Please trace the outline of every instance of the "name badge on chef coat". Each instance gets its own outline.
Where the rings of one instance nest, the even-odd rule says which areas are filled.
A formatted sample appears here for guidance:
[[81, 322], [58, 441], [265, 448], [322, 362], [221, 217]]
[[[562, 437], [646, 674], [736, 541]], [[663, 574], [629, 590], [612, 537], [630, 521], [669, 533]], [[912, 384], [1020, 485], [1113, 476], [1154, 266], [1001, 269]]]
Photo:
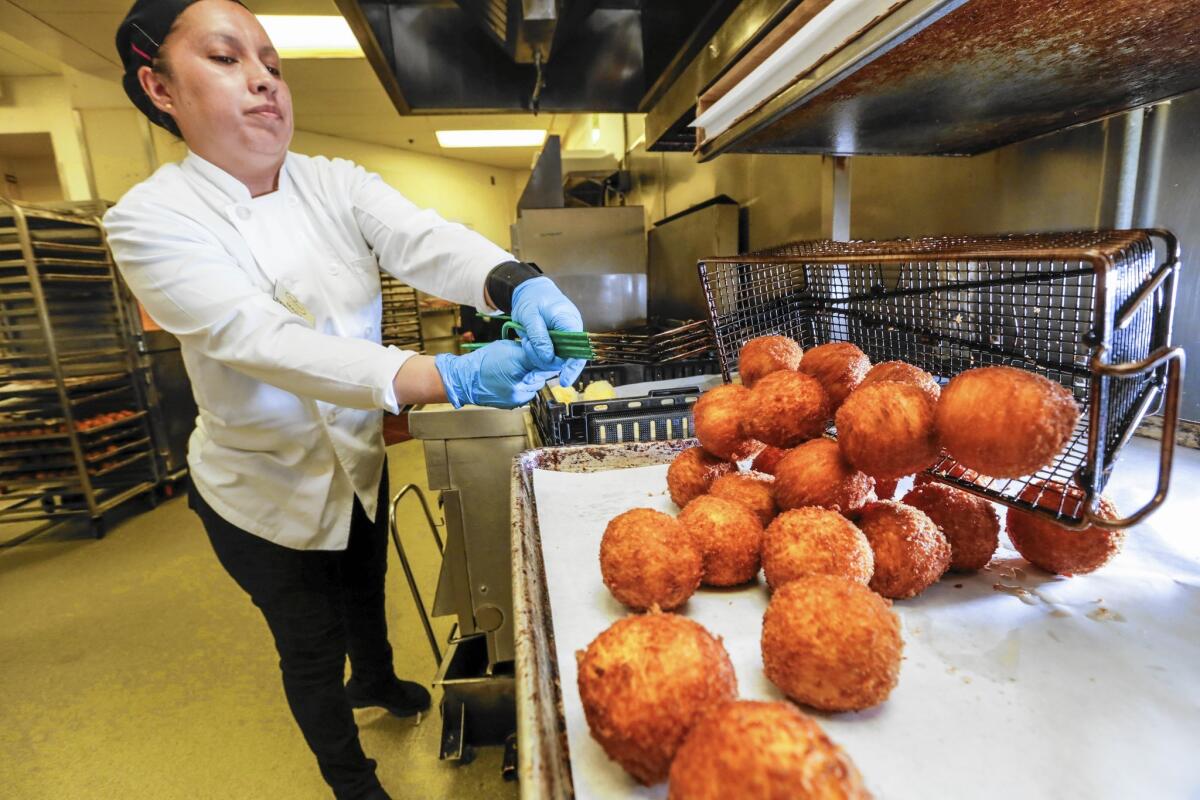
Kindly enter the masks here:
[[287, 289], [277, 280], [274, 285], [273, 295], [273, 299], [291, 312], [305, 320], [311, 328], [315, 325], [315, 317], [299, 299]]

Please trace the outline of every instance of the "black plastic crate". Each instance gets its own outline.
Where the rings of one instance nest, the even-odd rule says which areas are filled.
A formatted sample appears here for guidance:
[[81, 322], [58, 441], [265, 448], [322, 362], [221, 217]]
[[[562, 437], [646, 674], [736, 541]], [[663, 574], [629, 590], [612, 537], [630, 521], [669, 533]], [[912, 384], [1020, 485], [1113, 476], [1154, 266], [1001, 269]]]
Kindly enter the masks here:
[[[556, 401], [548, 386], [542, 388], [531, 404], [532, 415], [544, 445], [601, 444], [637, 441], [661, 441], [692, 437], [692, 407], [700, 393], [698, 387], [686, 387], [656, 391], [642, 397], [579, 401], [568, 404]], [[580, 391], [592, 381], [606, 380], [615, 386], [696, 376], [719, 375], [721, 370], [719, 361], [714, 359], [651, 364], [605, 364], [586, 367], [574, 387]]]

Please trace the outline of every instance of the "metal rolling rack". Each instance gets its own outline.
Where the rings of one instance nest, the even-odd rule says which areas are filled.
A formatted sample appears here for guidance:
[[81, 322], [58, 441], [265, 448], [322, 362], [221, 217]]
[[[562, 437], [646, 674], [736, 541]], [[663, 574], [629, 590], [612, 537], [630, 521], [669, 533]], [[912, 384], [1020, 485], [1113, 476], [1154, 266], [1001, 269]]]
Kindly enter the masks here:
[[[727, 380], [743, 343], [757, 335], [788, 334], [806, 348], [833, 341], [853, 341], [875, 362], [903, 359], [945, 380], [971, 367], [1007, 365], [1034, 371], [1070, 389], [1083, 411], [1073, 436], [1055, 460], [1035, 474], [1012, 480], [978, 475], [946, 455], [928, 471], [932, 476], [1005, 505], [1043, 514], [1068, 527], [1126, 527], [1144, 518], [1164, 501], [1169, 483], [1184, 358], [1183, 349], [1171, 345], [1175, 291], [1180, 264], [1177, 238], [1161, 229], [848, 242], [824, 241], [800, 242], [761, 253], [701, 260], [699, 272], [709, 306], [722, 367]], [[1119, 452], [1145, 414], [1162, 401], [1166, 421], [1155, 497], [1123, 520], [1099, 518], [1095, 507]], [[1069, 486], [1067, 491], [1046, 491], [1048, 483]]]
[[424, 352], [424, 345], [417, 291], [388, 274], [380, 273], [383, 303], [381, 328], [382, 344], [395, 346], [401, 349]]
[[131, 340], [127, 312], [103, 230], [97, 218], [58, 213], [0, 199], [0, 516], [0, 523], [87, 517], [97, 538], [104, 536], [104, 512], [133, 497], [152, 491], [159, 482], [158, 465], [149, 422], [145, 379]]

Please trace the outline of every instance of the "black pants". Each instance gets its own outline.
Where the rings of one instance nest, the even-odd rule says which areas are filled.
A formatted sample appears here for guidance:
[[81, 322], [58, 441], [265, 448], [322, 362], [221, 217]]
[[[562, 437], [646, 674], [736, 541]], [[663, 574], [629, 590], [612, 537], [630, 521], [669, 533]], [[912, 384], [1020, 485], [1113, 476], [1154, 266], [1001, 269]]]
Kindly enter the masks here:
[[374, 761], [366, 757], [359, 742], [358, 731], [343, 685], [345, 659], [348, 653], [356, 681], [368, 686], [390, 681], [394, 674], [384, 606], [384, 583], [387, 561], [387, 477], [386, 468], [379, 488], [377, 516], [373, 523], [355, 498], [347, 550], [341, 551], [294, 550], [276, 544], [236, 527], [219, 516], [193, 488], [189, 493], [189, 505], [200, 516], [220, 563], [262, 612], [273, 635], [280, 658], [283, 685], [289, 706], [326, 780], [339, 800], [352, 800], [379, 786]]

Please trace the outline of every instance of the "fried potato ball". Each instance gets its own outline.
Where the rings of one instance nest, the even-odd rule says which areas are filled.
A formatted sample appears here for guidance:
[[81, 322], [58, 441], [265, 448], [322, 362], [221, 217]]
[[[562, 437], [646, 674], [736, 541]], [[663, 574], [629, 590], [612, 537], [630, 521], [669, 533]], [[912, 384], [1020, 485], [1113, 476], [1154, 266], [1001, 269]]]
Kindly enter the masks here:
[[623, 618], [598, 635], [585, 650], [577, 652], [579, 694], [591, 733], [607, 754], [645, 786], [665, 780], [673, 757], [697, 718], [712, 707], [735, 698], [738, 690], [733, 666], [722, 642], [698, 623], [678, 615], [652, 612]]
[[818, 724], [790, 703], [740, 700], [721, 705], [698, 720], [678, 751], [670, 770], [668, 800], [729, 800], [733, 798], [768, 800], [787, 798], [798, 800], [870, 800], [859, 772], [847, 754], [826, 736]]
[[919, 387], [935, 405], [940, 396], [941, 388], [932, 375], [924, 370], [906, 362], [900, 361], [890, 361], [877, 364], [871, 367], [859, 387], [878, 382], [893, 381], [910, 384]]
[[743, 433], [770, 446], [788, 448], [821, 435], [831, 414], [828, 396], [818, 380], [808, 375], [790, 371], [778, 371], [765, 376], [750, 390], [744, 408]]
[[936, 411], [936, 429], [942, 445], [957, 460], [967, 467], [993, 477], [1012, 478], [1031, 474], [1051, 462], [1071, 437], [1079, 417], [1079, 408], [1069, 390], [1040, 375], [1013, 367], [995, 366], [968, 370], [954, 377], [943, 390]]
[[803, 352], [801, 346], [789, 337], [778, 335], [771, 335], [749, 339], [739, 352], [738, 369], [743, 385], [751, 389], [763, 376], [782, 370], [795, 371], [801, 362]]
[[700, 585], [703, 561], [701, 551], [692, 538], [678, 521], [669, 515], [653, 509], [637, 508], [622, 513], [609, 522], [602, 537], [600, 549], [600, 564], [603, 581], [619, 602], [632, 609], [641, 611], [656, 605], [665, 610], [671, 610], [684, 604]]
[[898, 680], [903, 643], [899, 622], [889, 602], [858, 582], [831, 575], [812, 575], [786, 583], [772, 595], [764, 616], [761, 645], [765, 675], [791, 699], [822, 710], [838, 712], [867, 709], [884, 701]]
[[[1048, 572], [1069, 576], [1093, 572], [1111, 561], [1121, 549], [1125, 535], [1123, 530], [1110, 530], [1093, 525], [1083, 530], [1071, 530], [1038, 515], [1010, 508], [1006, 520], [1006, 532], [1014, 548], [1030, 563]], [[1021, 499], [1041, 507], [1056, 510], [1062, 506], [1070, 509], [1084, 497], [1075, 487], [1068, 488], [1059, 483], [1035, 482], [1022, 492]], [[1116, 507], [1108, 498], [1101, 496], [1098, 502], [1098, 514], [1107, 519], [1118, 519], [1119, 515]]]
[[899, 482], [899, 478], [883, 479], [875, 478], [875, 495], [878, 500], [888, 500], [893, 499]]
[[721, 459], [733, 461], [749, 457], [757, 452], [764, 445], [742, 434], [743, 405], [750, 392], [746, 387], [735, 384], [725, 384], [711, 389], [702, 394], [693, 407], [694, 431], [702, 447], [710, 454]]
[[854, 511], [874, 499], [872, 479], [849, 464], [842, 455], [837, 442], [824, 438], [809, 441], [790, 450], [776, 466], [774, 489], [776, 502], [781, 509], [792, 509], [807, 506], [820, 506], [846, 514]]
[[863, 380], [870, 367], [870, 361], [866, 354], [854, 344], [846, 342], [832, 342], [813, 348], [806, 352], [799, 368], [800, 372], [813, 376], [823, 385], [830, 399], [831, 410], [836, 411], [845, 399]]
[[817, 507], [806, 507], [783, 512], [769, 525], [764, 533], [762, 552], [763, 569], [769, 587], [774, 590], [792, 580], [814, 574], [836, 575], [867, 586], [874, 572], [874, 557], [868, 540], [855, 524], [834, 511]]
[[694, 447], [681, 451], [675, 458], [667, 470], [667, 485], [672, 501], [681, 509], [697, 496], [707, 493], [715, 479], [730, 472], [736, 467], [732, 464], [710, 455], [702, 447]]
[[778, 512], [772, 489], [774, 477], [768, 474], [751, 471], [743, 473], [737, 472], [721, 476], [713, 482], [708, 494], [741, 504], [755, 514], [763, 527], [767, 526], [775, 517]]
[[767, 445], [755, 457], [751, 465], [751, 469], [758, 472], [767, 474], [774, 475], [776, 467], [778, 463], [788, 451], [786, 449], [774, 447]]
[[858, 514], [857, 523], [871, 545], [874, 556], [874, 573], [869, 585], [871, 589], [885, 597], [899, 599], [915, 597], [939, 579], [948, 570], [951, 559], [951, 549], [946, 537], [934, 522], [922, 511], [895, 501], [879, 501], [868, 505]]
[[950, 571], [969, 572], [981, 569], [989, 563], [998, 546], [999, 518], [993, 505], [985, 499], [941, 483], [927, 483], [915, 487], [904, 496], [902, 503], [924, 512], [941, 530], [949, 543], [951, 551]]
[[703, 559], [703, 584], [711, 586], [731, 586], [745, 583], [753, 579], [759, 571], [763, 528], [756, 514], [738, 502], [710, 495], [705, 495], [697, 498], [687, 505], [678, 517], [679, 522], [700, 548]]
[[941, 455], [934, 424], [935, 406], [919, 387], [889, 380], [861, 387], [850, 394], [835, 416], [839, 447], [850, 464], [871, 476], [884, 479], [899, 478], [930, 466]]

